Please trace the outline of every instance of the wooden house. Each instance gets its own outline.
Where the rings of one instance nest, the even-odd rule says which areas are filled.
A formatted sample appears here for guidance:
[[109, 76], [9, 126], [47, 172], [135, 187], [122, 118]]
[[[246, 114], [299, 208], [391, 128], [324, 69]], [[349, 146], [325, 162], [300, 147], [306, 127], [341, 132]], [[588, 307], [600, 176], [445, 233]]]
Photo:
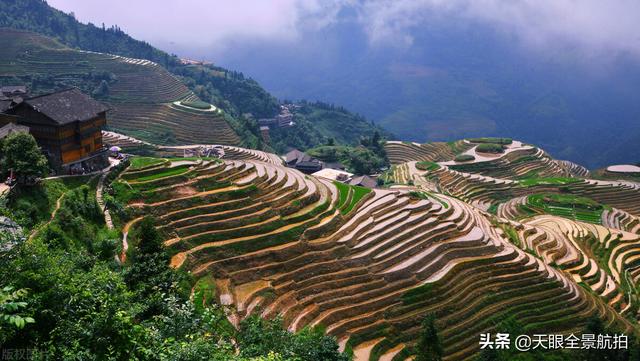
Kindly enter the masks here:
[[106, 117], [107, 107], [76, 89], [69, 89], [49, 94], [15, 101], [4, 113], [13, 117], [15, 123], [29, 127], [31, 133], [49, 160], [51, 166], [58, 171], [67, 172], [91, 171], [99, 169], [108, 165], [107, 152], [102, 142], [102, 130], [106, 124]]

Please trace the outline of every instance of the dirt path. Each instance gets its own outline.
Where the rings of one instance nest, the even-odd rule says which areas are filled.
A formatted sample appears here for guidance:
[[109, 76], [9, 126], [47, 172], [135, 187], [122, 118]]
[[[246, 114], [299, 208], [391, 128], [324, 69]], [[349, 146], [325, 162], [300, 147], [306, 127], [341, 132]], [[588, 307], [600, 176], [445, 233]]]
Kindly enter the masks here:
[[100, 178], [96, 188], [96, 200], [104, 216], [106, 226], [110, 230], [114, 228], [113, 222], [109, 211], [106, 207], [103, 197], [104, 182], [108, 174], [107, 170]]
[[126, 254], [128, 250], [128, 243], [127, 239], [129, 230], [132, 226], [143, 218], [144, 217], [139, 217], [132, 220], [125, 224], [122, 231], [123, 236], [122, 237], [122, 251], [119, 258], [120, 262], [122, 263], [126, 262]]
[[56, 201], [56, 205], [54, 209], [51, 214], [50, 219], [44, 224], [40, 226], [35, 228], [31, 233], [28, 238], [28, 240], [32, 240], [39, 232], [41, 229], [49, 225], [53, 220], [54, 219], [57, 212], [61, 206], [61, 203], [63, 198], [68, 192], [69, 191], [62, 193], [58, 199]]

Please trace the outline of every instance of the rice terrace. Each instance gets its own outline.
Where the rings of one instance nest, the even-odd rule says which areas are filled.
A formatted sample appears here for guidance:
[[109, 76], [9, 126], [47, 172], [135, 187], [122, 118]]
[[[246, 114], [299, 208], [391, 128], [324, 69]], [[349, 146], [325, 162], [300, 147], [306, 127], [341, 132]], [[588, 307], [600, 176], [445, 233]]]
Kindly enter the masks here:
[[[483, 162], [454, 162], [455, 150], [476, 149], [478, 145], [466, 139], [449, 145], [386, 143], [385, 147], [395, 163], [386, 178], [393, 185], [366, 191], [300, 173], [282, 165], [273, 157], [246, 150], [227, 160], [194, 160], [190, 161], [144, 158], [144, 167], [129, 167], [111, 184], [114, 189], [130, 188], [122, 200], [135, 216], [125, 227], [133, 230], [143, 215], [152, 214], [171, 255], [171, 267], [188, 270], [195, 278], [195, 286], [214, 283], [214, 295], [198, 294], [204, 301], [233, 306], [228, 318], [235, 324], [252, 313], [268, 318], [279, 316], [290, 331], [320, 324], [358, 359], [399, 360], [414, 356], [424, 314], [434, 314], [441, 328], [446, 359], [466, 359], [478, 354], [475, 334], [495, 330], [501, 319], [514, 318], [530, 333], [549, 329], [570, 333], [595, 315], [627, 332], [634, 329], [638, 312], [637, 282], [640, 277], [640, 185], [627, 181], [592, 180], [581, 166], [554, 160], [534, 146], [524, 146]], [[429, 162], [425, 170], [420, 170], [419, 163]]]
[[[446, 30], [425, 34], [446, 54], [461, 46], [460, 62], [412, 64], [421, 35], [405, 36], [383, 61], [377, 51], [390, 48], [382, 39], [410, 26], [427, 26], [410, 14], [428, 11], [418, 2], [357, 1], [328, 10], [329, 4], [265, 5], [251, 0], [246, 5], [215, 3], [216, 19], [198, 37], [204, 45], [150, 37], [148, 42], [134, 39], [114, 24], [97, 26], [85, 19], [87, 9], [108, 12], [98, 1], [72, 12], [62, 0], [0, 0], [0, 229], [0, 360], [438, 361], [637, 360], [640, 354], [640, 164], [618, 155], [613, 147], [594, 162], [618, 157], [621, 164], [578, 165], [573, 143], [559, 144], [557, 137], [534, 145], [519, 117], [507, 128], [498, 117], [513, 111], [534, 113], [535, 127], [549, 127], [575, 104], [559, 83], [515, 80], [504, 90], [493, 81], [515, 70], [489, 70], [473, 43], [482, 37], [463, 26], [467, 41], [449, 44]], [[376, 75], [347, 74], [356, 70], [325, 64], [326, 77], [295, 78], [298, 68], [273, 65], [273, 48], [297, 58], [289, 47], [309, 57], [297, 67], [310, 67], [318, 56], [328, 63], [350, 57], [355, 40], [325, 44], [345, 27], [369, 40], [367, 55], [356, 61], [364, 69], [376, 60]], [[169, 26], [178, 33], [193, 26], [176, 15], [174, 23], [158, 23], [168, 10], [154, 4], [141, 12], [138, 2], [125, 5], [133, 11], [128, 27], [140, 23], [165, 35]], [[239, 62], [245, 51], [272, 74], [262, 82], [218, 64]], [[328, 101], [289, 97], [289, 91], [332, 99], [320, 90], [330, 85], [333, 71], [346, 79], [331, 91], [331, 96], [362, 96], [345, 107]], [[265, 26], [288, 13], [286, 32], [296, 33], [285, 43], [272, 44]], [[406, 119], [423, 111], [421, 130], [441, 129], [433, 138], [405, 137], [415, 126]], [[208, 15], [195, 2], [170, 8], [196, 23]], [[365, 96], [378, 83], [397, 110], [383, 117], [387, 106]], [[543, 71], [528, 63], [507, 66], [508, 51], [501, 49], [498, 64], [521, 72]], [[241, 7], [248, 15], [232, 42], [225, 37]], [[525, 108], [504, 93], [535, 92], [546, 85]], [[314, 28], [311, 55], [298, 43]], [[565, 136], [588, 138], [586, 128], [558, 132]], [[399, 97], [423, 96], [425, 109], [415, 103], [398, 101]], [[353, 30], [379, 10], [374, 26]], [[591, 111], [608, 119], [616, 116], [585, 106], [582, 116]], [[621, 97], [638, 93], [627, 87], [613, 93]], [[349, 110], [364, 105], [373, 109], [365, 115]], [[427, 95], [414, 78], [435, 87]], [[307, 16], [322, 20], [302, 26]], [[215, 38], [215, 52], [203, 42]], [[293, 86], [304, 79], [310, 90]], [[461, 85], [463, 77], [479, 77]], [[116, 0], [111, 10], [125, 6]], [[329, 56], [339, 47], [340, 57]]]

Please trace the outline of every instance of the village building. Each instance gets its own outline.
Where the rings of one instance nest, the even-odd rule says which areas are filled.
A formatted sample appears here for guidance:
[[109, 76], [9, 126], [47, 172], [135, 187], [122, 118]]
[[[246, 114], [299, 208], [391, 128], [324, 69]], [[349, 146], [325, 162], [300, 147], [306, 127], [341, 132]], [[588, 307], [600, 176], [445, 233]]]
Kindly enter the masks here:
[[27, 127], [48, 159], [51, 167], [58, 172], [65, 173], [87, 172], [97, 170], [108, 166], [108, 154], [102, 142], [102, 130], [106, 124], [106, 117], [107, 107], [76, 89], [69, 89], [53, 93], [24, 99], [15, 99], [0, 118], [0, 127], [9, 123]]
[[345, 183], [349, 181], [354, 174], [348, 172], [335, 169], [327, 168], [323, 169], [313, 173], [312, 175], [318, 177], [324, 178], [329, 180], [343, 182]]
[[27, 87], [24, 85], [20, 85], [16, 86], [4, 86], [0, 87], [0, 100], [10, 100], [17, 97], [27, 97], [28, 93]]
[[259, 128], [261, 136], [264, 142], [268, 144], [270, 143], [270, 136], [269, 132], [270, 128], [267, 126], [260, 126]]
[[275, 119], [279, 127], [284, 127], [293, 126], [294, 124], [293, 118], [294, 118], [292, 113], [290, 113], [288, 109], [284, 108], [281, 112], [281, 113], [277, 115]]
[[298, 162], [295, 167], [298, 170], [304, 173], [310, 174], [322, 169], [322, 162], [319, 161], [315, 159], [311, 159], [313, 160]]
[[284, 157], [285, 162], [288, 167], [294, 168], [308, 174], [313, 173], [322, 169], [324, 164], [319, 160], [312, 157], [307, 154], [296, 149], [292, 149], [292, 150], [286, 153]]
[[280, 128], [286, 127], [290, 127], [295, 125], [294, 119], [294, 115], [292, 114], [287, 106], [281, 105], [279, 114], [272, 118], [262, 118], [258, 119], [258, 126], [265, 126], [269, 127], [276, 126]]
[[375, 188], [377, 185], [377, 180], [374, 178], [370, 176], [366, 175], [360, 175], [362, 176], [357, 176], [352, 178], [348, 183], [351, 185], [364, 187], [369, 188]]

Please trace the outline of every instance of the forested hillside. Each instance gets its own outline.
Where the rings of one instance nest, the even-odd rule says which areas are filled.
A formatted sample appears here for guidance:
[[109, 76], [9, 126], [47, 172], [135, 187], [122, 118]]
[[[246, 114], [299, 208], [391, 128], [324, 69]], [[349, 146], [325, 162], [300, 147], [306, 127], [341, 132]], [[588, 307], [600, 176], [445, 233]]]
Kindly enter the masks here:
[[276, 151], [283, 152], [289, 147], [294, 147], [300, 149], [306, 149], [322, 145], [333, 145], [338, 144], [352, 146], [358, 144], [363, 137], [371, 137], [376, 131], [387, 139], [392, 139], [393, 135], [381, 128], [370, 122], [360, 115], [352, 113], [342, 107], [321, 102], [300, 101], [295, 103], [294, 122], [297, 124], [293, 127], [277, 128], [271, 131], [272, 146]]
[[[256, 119], [274, 116], [278, 110], [278, 100], [261, 87], [256, 81], [237, 71], [232, 71], [210, 64], [183, 64], [176, 55], [171, 55], [144, 42], [134, 39], [115, 26], [107, 28], [90, 24], [82, 24], [71, 14], [66, 14], [49, 6], [44, 0], [0, 0], [0, 27], [26, 30], [49, 36], [68, 46], [84, 50], [120, 55], [126, 57], [144, 59], [157, 63], [179, 78], [199, 98], [216, 106], [228, 115], [227, 121], [240, 137], [243, 145], [254, 148], [265, 148], [259, 139]], [[377, 128], [360, 117], [349, 113], [346, 109], [340, 108], [341, 127], [335, 127], [336, 112], [314, 112], [308, 122], [300, 120], [300, 129], [292, 129], [291, 135], [275, 131], [274, 148], [280, 150], [290, 146], [299, 147], [304, 149], [322, 144], [328, 138], [333, 138], [340, 144], [356, 144], [361, 134], [371, 136]], [[27, 79], [27, 83], [37, 90], [49, 90], [69, 86], [78, 86], [100, 98], [105, 92], [105, 85], [101, 84], [103, 80], [109, 85], [118, 81], [110, 72], [87, 71], [84, 58], [68, 64], [76, 68], [74, 72], [81, 73], [85, 70], [83, 78], [79, 81], [51, 77], [45, 68], [33, 79]], [[143, 132], [133, 132], [136, 137], [168, 143], [176, 143], [175, 136], [165, 131], [158, 131], [152, 139]], [[0, 84], [22, 82], [26, 79], [12, 77], [10, 72], [5, 72]], [[46, 57], [37, 60], [45, 62], [52, 60]], [[353, 133], [347, 129], [359, 129]]]

